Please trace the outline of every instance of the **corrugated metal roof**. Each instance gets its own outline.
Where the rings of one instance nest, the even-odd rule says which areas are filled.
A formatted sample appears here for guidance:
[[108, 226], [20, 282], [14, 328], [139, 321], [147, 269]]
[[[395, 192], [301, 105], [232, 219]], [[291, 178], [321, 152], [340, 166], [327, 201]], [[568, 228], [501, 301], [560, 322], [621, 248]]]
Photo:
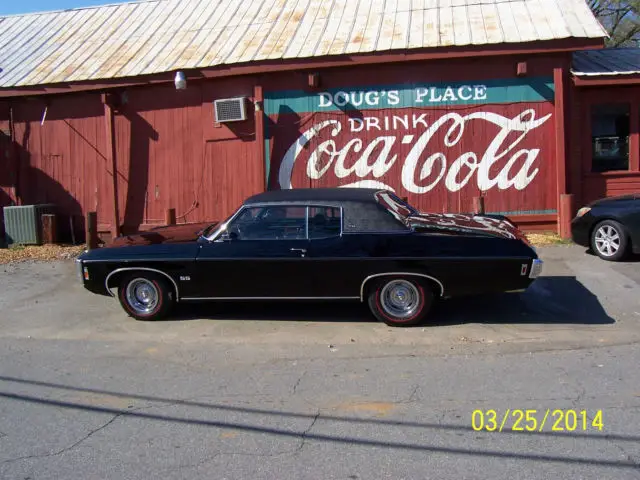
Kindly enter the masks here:
[[165, 72], [180, 69], [200, 68], [257, 61], [436, 47], [514, 43], [569, 38], [602, 38], [607, 35], [583, 0], [148, 0], [136, 2], [15, 16], [0, 17], [0, 88], [127, 77]]
[[613, 48], [600, 50], [576, 52], [573, 56], [573, 64], [572, 73], [577, 76], [606, 76], [623, 75], [640, 74], [640, 49], [636, 48]]

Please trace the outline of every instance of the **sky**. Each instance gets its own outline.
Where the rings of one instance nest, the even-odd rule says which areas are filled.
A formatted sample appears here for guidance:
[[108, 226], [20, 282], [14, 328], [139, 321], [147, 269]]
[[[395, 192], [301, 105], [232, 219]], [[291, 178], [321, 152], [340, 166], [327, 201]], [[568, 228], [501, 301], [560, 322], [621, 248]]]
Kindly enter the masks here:
[[59, 10], [82, 7], [102, 5], [106, 4], [121, 3], [131, 0], [0, 0], [0, 15], [9, 15], [42, 11]]

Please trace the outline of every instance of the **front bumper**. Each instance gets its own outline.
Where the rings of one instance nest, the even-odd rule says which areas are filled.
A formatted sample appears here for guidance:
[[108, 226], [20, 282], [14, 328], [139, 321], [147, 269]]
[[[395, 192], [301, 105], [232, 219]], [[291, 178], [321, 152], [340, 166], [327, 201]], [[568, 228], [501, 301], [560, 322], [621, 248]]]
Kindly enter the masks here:
[[590, 229], [591, 223], [588, 218], [584, 218], [590, 215], [588, 213], [582, 217], [574, 218], [571, 223], [571, 234], [572, 240], [575, 244], [580, 245], [585, 247], [589, 247], [590, 243]]

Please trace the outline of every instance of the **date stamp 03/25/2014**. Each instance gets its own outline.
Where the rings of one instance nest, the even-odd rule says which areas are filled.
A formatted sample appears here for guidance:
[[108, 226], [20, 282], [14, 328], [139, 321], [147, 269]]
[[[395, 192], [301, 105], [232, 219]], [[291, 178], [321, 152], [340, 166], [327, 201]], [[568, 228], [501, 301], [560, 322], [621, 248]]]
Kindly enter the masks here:
[[602, 410], [595, 410], [591, 411], [570, 409], [506, 409], [502, 414], [493, 409], [485, 410], [473, 410], [471, 421], [473, 430], [478, 431], [501, 432], [505, 431], [516, 432], [543, 432], [545, 428], [550, 432], [602, 431], [604, 427]]

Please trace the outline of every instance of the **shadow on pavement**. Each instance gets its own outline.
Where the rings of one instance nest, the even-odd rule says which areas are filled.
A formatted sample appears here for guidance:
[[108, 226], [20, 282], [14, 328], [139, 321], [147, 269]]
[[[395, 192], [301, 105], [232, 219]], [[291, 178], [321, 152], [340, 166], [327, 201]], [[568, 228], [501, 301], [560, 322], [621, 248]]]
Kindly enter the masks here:
[[[598, 299], [573, 276], [546, 276], [538, 279], [526, 292], [519, 294], [514, 293], [452, 298], [439, 303], [432, 312], [428, 325], [448, 325], [470, 323], [505, 324], [578, 324], [593, 325], [612, 324], [616, 321], [608, 316]], [[180, 304], [168, 321], [205, 319], [218, 320], [258, 320], [324, 322], [374, 322], [373, 318], [366, 305], [357, 301], [325, 302], [312, 301], [234, 302], [225, 301], [188, 304]]]

